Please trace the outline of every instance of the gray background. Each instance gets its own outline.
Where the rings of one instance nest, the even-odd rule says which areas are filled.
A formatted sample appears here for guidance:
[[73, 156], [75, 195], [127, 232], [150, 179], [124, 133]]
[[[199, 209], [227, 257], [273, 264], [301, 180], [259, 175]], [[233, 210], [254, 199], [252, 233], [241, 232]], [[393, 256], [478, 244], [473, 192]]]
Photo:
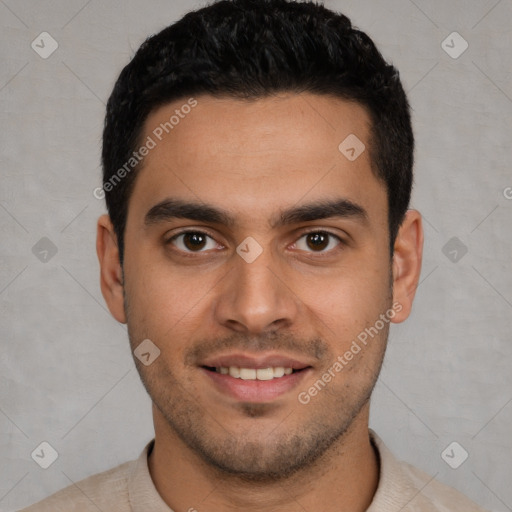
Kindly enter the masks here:
[[[20, 508], [80, 479], [138, 456], [145, 443], [153, 436], [150, 402], [142, 387], [129, 350], [126, 329], [110, 317], [99, 289], [99, 270], [95, 250], [95, 221], [105, 210], [103, 202], [93, 198], [93, 189], [101, 184], [99, 161], [104, 106], [117, 75], [143, 40], [202, 2], [150, 0], [140, 1], [60, 1], [0, 0], [1, 39], [0, 94], [1, 137], [0, 142], [0, 337], [0, 510]], [[374, 395], [371, 425], [397, 455], [453, 486], [492, 511], [512, 511], [512, 375], [511, 312], [512, 304], [511, 241], [512, 183], [510, 142], [512, 110], [512, 4], [510, 0], [436, 1], [417, 0], [359, 1], [329, 0], [324, 5], [342, 11], [375, 40], [385, 56], [399, 68], [412, 105], [417, 142], [416, 185], [412, 205], [423, 213], [426, 239], [423, 272], [412, 317], [404, 324], [393, 327], [383, 372]], [[59, 458], [44, 471], [30, 455], [45, 440], [57, 450]], [[449, 467], [440, 454], [455, 440], [470, 454], [457, 470]], [[46, 30], [60, 46], [45, 60], [30, 46]], [[470, 45], [457, 59], [447, 54], [461, 51], [463, 41], [446, 37], [456, 30]], [[457, 448], [450, 454], [456, 463], [462, 452]], [[46, 236], [58, 250], [54, 256], [48, 243]]]

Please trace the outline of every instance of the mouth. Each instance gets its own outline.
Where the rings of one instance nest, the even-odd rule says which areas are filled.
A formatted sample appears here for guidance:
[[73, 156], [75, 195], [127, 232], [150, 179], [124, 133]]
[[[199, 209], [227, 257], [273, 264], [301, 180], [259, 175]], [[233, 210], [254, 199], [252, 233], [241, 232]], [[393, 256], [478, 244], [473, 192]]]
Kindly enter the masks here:
[[285, 376], [302, 371], [310, 367], [306, 367], [301, 369], [294, 369], [290, 367], [276, 366], [278, 367], [257, 368], [253, 368], [234, 366], [224, 366], [216, 367], [202, 366], [206, 370], [224, 375], [228, 375], [233, 378], [241, 379], [247, 381], [253, 380], [266, 381], [275, 379], [279, 379]]
[[199, 366], [203, 373], [214, 384], [214, 388], [220, 393], [238, 401], [255, 402], [269, 402], [287, 393], [296, 387], [313, 369], [312, 365], [287, 357], [278, 355], [262, 356], [255, 357], [240, 354], [218, 357], [204, 362]]

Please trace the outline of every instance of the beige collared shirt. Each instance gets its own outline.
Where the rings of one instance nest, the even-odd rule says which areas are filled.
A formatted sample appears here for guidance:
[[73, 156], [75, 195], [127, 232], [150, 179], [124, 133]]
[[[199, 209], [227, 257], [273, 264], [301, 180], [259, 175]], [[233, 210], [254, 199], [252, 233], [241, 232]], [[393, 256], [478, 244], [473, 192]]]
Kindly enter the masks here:
[[[153, 446], [153, 439], [146, 446], [137, 460], [127, 462], [117, 467], [82, 480], [25, 509], [21, 512], [105, 512], [173, 512], [171, 508], [162, 500], [154, 485], [149, 472], [147, 458]], [[370, 434], [380, 458], [380, 474], [378, 487], [373, 500], [367, 512], [486, 512], [457, 491], [435, 480], [427, 474], [412, 466], [395, 458], [376, 434], [370, 430]]]

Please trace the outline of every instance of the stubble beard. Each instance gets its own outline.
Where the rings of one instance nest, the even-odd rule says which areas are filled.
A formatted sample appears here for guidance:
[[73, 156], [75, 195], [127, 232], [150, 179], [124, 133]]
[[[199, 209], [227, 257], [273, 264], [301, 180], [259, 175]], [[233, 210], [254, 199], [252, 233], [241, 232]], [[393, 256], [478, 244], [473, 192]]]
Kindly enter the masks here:
[[[297, 424], [294, 417], [305, 412], [310, 405], [296, 404], [292, 413], [277, 421], [275, 427], [268, 431], [256, 432], [249, 439], [243, 431], [229, 431], [222, 418], [215, 420], [178, 381], [170, 369], [166, 367], [157, 359], [150, 370], [136, 360], [139, 374], [145, 388], [173, 434], [222, 478], [230, 476], [242, 481], [266, 483], [284, 480], [318, 462], [330, 448], [341, 449], [344, 437], [363, 408], [369, 401], [380, 370], [380, 365], [373, 377], [362, 389], [356, 390], [347, 384], [342, 392], [325, 389], [315, 399], [325, 398], [320, 413], [308, 414], [306, 422]], [[257, 421], [274, 413], [272, 404], [242, 403], [232, 410], [234, 414]], [[277, 419], [283, 414], [275, 414]]]
[[[389, 324], [372, 343], [380, 344], [379, 352], [374, 355], [373, 367], [361, 365], [366, 373], [365, 383], [357, 390], [349, 380], [342, 391], [326, 388], [316, 400], [323, 400], [321, 410], [314, 414], [310, 413], [305, 421], [299, 424], [292, 423], [297, 413], [302, 414], [310, 405], [296, 404], [294, 410], [269, 432], [261, 432], [247, 439], [241, 431], [230, 432], [222, 423], [222, 417], [217, 421], [204, 409], [177, 378], [161, 356], [148, 367], [134, 359], [142, 382], [153, 402], [165, 420], [171, 433], [194, 453], [215, 473], [223, 479], [230, 478], [244, 482], [267, 483], [283, 481], [303, 470], [309, 470], [331, 454], [342, 449], [344, 437], [369, 400], [380, 372], [386, 347], [389, 329]], [[273, 413], [273, 404], [241, 403], [232, 412], [245, 418], [254, 418], [255, 422]], [[131, 321], [129, 304], [125, 294], [125, 306], [130, 344], [133, 351], [141, 340], [145, 338]]]

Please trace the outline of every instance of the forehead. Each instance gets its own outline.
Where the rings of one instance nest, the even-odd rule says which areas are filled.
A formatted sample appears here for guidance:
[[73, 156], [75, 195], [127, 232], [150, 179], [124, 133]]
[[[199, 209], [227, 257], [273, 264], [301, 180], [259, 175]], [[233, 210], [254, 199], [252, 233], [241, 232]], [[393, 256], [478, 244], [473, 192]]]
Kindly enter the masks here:
[[[339, 143], [351, 133], [368, 142], [370, 119], [365, 107], [353, 101], [348, 101], [325, 95], [283, 93], [277, 96], [245, 100], [228, 97], [216, 98], [205, 94], [196, 98], [184, 98], [158, 108], [149, 115], [143, 127], [143, 136], [151, 136], [159, 147], [181, 146], [180, 156], [210, 156], [218, 151], [227, 151], [232, 154], [243, 153], [248, 157], [263, 151], [290, 152], [287, 158], [291, 158], [294, 151], [298, 157], [311, 156], [317, 161], [321, 156], [317, 151], [321, 141], [329, 156], [337, 153]], [[195, 145], [196, 140], [201, 146]]]
[[142, 163], [132, 195], [130, 209], [142, 203], [146, 209], [169, 196], [215, 204], [249, 216], [279, 206], [295, 204], [306, 198], [310, 200], [346, 196], [355, 202], [372, 202], [385, 193], [385, 186], [373, 175], [369, 153], [370, 118], [365, 108], [358, 104], [332, 97], [309, 94], [283, 94], [278, 96], [251, 100], [228, 98], [216, 98], [206, 95], [179, 100], [163, 106], [151, 113], [144, 124], [141, 141], [152, 146]]

